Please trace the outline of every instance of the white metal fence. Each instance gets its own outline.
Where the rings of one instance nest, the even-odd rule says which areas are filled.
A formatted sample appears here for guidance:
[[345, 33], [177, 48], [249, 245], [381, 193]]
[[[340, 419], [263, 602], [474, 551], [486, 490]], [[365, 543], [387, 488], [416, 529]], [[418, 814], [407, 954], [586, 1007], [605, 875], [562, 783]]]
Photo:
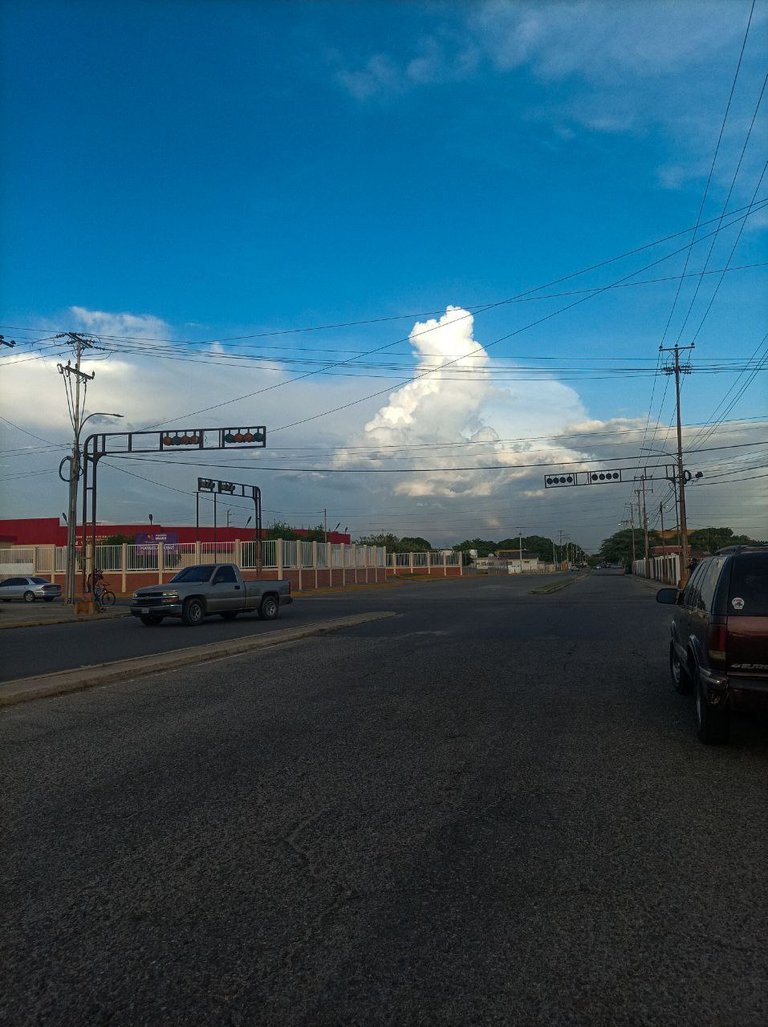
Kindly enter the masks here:
[[[387, 573], [387, 553], [384, 547], [365, 546], [288, 540], [266, 540], [259, 542], [230, 541], [166, 544], [162, 543], [103, 545], [96, 546], [93, 563], [106, 574], [121, 575], [123, 590], [131, 587], [130, 576], [142, 574], [171, 574], [184, 567], [201, 563], [234, 562], [243, 570], [276, 572], [280, 578], [287, 572], [295, 572], [311, 586], [312, 580], [301, 572], [323, 572], [327, 580], [334, 571], [342, 571], [342, 583], [356, 581], [361, 571], [366, 581], [368, 571], [380, 572], [382, 577]], [[0, 576], [19, 574], [63, 575], [66, 570], [67, 547], [49, 546], [0, 548]], [[84, 560], [82, 546], [76, 550], [79, 571], [83, 570]]]
[[645, 559], [636, 560], [632, 562], [632, 573], [636, 575], [650, 578], [664, 584], [676, 585], [680, 578], [680, 559], [679, 554], [667, 554], [662, 556], [650, 557], [647, 562], [647, 568]]
[[396, 573], [446, 573], [449, 568], [462, 570], [462, 553], [451, 551], [427, 551], [423, 552], [401, 553], [387, 553], [387, 566]]

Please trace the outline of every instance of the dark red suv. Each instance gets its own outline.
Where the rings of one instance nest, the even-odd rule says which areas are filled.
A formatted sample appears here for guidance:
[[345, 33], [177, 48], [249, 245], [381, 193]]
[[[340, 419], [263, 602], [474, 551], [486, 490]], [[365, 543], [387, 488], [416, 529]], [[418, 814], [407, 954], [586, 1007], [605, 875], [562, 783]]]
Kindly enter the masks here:
[[695, 692], [698, 736], [706, 744], [724, 743], [728, 740], [731, 710], [768, 710], [768, 547], [733, 546], [722, 550], [697, 564], [684, 590], [663, 587], [656, 595], [657, 602], [676, 605], [672, 621], [669, 659], [672, 678], [677, 692]]

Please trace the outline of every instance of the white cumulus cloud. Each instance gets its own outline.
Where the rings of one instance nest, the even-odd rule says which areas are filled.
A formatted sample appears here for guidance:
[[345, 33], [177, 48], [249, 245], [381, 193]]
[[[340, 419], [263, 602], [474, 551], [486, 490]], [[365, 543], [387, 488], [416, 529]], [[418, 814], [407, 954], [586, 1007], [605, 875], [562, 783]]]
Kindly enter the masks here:
[[474, 318], [463, 308], [450, 306], [440, 319], [416, 324], [409, 336], [417, 362], [414, 379], [392, 393], [387, 401], [353, 441], [355, 446], [366, 447], [367, 453], [339, 451], [335, 466], [376, 469], [398, 453], [404, 466], [411, 463], [420, 470], [397, 477], [392, 490], [397, 495], [413, 497], [489, 497], [501, 492], [514, 480], [531, 475], [531, 470], [520, 465], [543, 461], [581, 459], [580, 455], [567, 447], [525, 438], [559, 431], [571, 421], [584, 419], [585, 413], [577, 394], [567, 386], [552, 380], [529, 382], [515, 389], [494, 386], [490, 373], [491, 357], [474, 336]]

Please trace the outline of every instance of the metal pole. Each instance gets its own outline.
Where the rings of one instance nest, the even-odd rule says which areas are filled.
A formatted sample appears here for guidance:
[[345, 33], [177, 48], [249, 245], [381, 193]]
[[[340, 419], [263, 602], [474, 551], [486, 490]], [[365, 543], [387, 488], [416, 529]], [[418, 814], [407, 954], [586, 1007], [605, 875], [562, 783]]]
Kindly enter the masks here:
[[70, 472], [67, 523], [67, 542], [65, 576], [65, 602], [72, 605], [75, 601], [76, 560], [77, 495], [80, 473], [79, 429], [75, 436], [70, 464]]
[[263, 568], [262, 543], [262, 520], [261, 497], [261, 492], [259, 487], [254, 487], [253, 495], [255, 507], [255, 527], [257, 543], [257, 571], [260, 576]]

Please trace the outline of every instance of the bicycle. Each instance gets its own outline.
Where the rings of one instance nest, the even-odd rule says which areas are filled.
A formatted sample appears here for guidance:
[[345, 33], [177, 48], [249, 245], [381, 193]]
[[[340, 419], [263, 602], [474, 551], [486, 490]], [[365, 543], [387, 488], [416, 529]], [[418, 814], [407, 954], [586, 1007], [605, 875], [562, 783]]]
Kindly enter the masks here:
[[109, 589], [104, 582], [99, 582], [94, 589], [94, 602], [97, 609], [100, 612], [107, 608], [115, 605], [116, 599], [114, 592]]

